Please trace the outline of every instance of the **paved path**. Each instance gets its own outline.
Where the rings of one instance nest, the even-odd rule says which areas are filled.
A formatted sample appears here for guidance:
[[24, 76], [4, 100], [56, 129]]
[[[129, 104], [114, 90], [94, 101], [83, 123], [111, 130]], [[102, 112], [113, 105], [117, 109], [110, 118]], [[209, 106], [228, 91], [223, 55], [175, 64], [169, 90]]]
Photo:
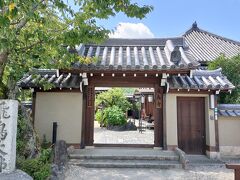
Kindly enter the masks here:
[[159, 169], [109, 169], [111, 168], [103, 169], [96, 169], [73, 166], [70, 166], [70, 168], [65, 174], [66, 180], [183, 180], [234, 180], [234, 175], [233, 170], [226, 169], [225, 167], [217, 166], [202, 166], [189, 169], [190, 170], [174, 169], [165, 170]]
[[0, 180], [33, 180], [33, 178], [26, 173], [20, 170], [15, 170], [14, 172], [8, 173], [0, 173]]
[[141, 134], [138, 130], [136, 131], [116, 131], [108, 130], [105, 128], [101, 128], [96, 120], [95, 122], [94, 120], [94, 143], [113, 144], [154, 144], [154, 130], [152, 129], [147, 129], [142, 133]]

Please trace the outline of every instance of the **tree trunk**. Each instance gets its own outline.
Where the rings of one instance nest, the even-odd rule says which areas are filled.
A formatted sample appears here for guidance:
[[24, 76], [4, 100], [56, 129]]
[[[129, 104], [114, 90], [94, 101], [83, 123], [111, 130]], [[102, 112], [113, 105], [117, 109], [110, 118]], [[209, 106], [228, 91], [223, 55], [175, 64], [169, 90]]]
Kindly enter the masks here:
[[2, 83], [2, 79], [5, 67], [7, 63], [8, 57], [8, 52], [6, 51], [2, 52], [0, 54], [0, 80]]
[[8, 94], [7, 92], [8, 99], [16, 99], [16, 96], [18, 92], [18, 88], [16, 84], [16, 81], [10, 77], [9, 76], [8, 83]]
[[8, 52], [6, 51], [4, 51], [0, 53], [0, 98], [4, 98], [3, 99], [7, 98], [7, 87], [3, 84], [2, 80], [4, 71], [8, 58]]

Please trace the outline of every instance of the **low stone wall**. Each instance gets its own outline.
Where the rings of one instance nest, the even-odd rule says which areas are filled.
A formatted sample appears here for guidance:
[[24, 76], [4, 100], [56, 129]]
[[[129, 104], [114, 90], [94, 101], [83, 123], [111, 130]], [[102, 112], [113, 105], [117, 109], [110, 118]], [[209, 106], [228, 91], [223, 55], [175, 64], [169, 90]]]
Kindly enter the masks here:
[[219, 143], [220, 153], [222, 157], [227, 156], [240, 156], [240, 118], [239, 116], [235, 117], [220, 116], [218, 121], [219, 133]]

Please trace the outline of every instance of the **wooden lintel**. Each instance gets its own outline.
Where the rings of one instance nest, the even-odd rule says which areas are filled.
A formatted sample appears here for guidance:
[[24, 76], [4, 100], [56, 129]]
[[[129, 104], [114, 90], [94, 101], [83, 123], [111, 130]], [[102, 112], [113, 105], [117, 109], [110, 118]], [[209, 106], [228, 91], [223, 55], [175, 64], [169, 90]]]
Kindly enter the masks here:
[[200, 91], [196, 90], [193, 90], [189, 89], [191, 90], [185, 89], [179, 89], [179, 91], [176, 89], [170, 89], [168, 93], [172, 93], [183, 94], [214, 94], [215, 92], [216, 91], [201, 90]]

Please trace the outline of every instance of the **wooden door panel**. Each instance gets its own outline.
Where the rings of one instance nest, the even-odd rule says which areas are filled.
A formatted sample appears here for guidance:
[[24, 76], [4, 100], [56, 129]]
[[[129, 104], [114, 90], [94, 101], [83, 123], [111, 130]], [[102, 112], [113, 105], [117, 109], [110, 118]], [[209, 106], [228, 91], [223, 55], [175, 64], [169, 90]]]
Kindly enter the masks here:
[[205, 131], [205, 127], [204, 123], [205, 119], [204, 106], [204, 98], [194, 97], [178, 97], [177, 100], [177, 104], [178, 132], [178, 147], [187, 153], [194, 154], [204, 154], [205, 150], [204, 148], [205, 146], [205, 136], [204, 138]]

